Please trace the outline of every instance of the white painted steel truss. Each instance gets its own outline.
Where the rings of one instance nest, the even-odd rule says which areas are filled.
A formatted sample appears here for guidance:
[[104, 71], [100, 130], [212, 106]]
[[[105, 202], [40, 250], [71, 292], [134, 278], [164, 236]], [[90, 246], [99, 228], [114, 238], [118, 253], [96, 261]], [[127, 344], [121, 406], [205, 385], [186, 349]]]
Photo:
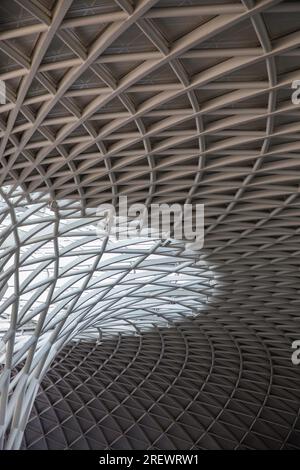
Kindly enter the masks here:
[[0, 235], [1, 272], [0, 281], [0, 361], [1, 367], [0, 386], [1, 394], [0, 409], [2, 442], [7, 433], [7, 448], [19, 447], [31, 407], [40, 381], [58, 352], [71, 340], [99, 340], [104, 336], [123, 333], [139, 333], [157, 325], [163, 326], [174, 320], [197, 314], [208, 301], [216, 287], [217, 280], [205, 261], [185, 252], [184, 245], [167, 240], [141, 238], [120, 240], [99, 239], [97, 235], [97, 218], [93, 209], [89, 210], [90, 216], [82, 217], [79, 205], [71, 201], [60, 201], [54, 208], [39, 192], [27, 197], [21, 190], [13, 191], [9, 186], [1, 190], [0, 207], [1, 230]]
[[[102, 334], [148, 328], [153, 320], [159, 325], [184, 315], [197, 313], [209, 299], [213, 304], [219, 325], [224, 311], [233, 330], [239, 325], [261, 324], [260, 336], [271, 364], [277, 353], [268, 344], [269, 327], [282, 328], [282, 336], [290, 341], [296, 338], [299, 304], [299, 225], [300, 131], [299, 108], [291, 102], [292, 82], [300, 78], [300, 5], [298, 1], [262, 0], [221, 1], [138, 0], [1, 0], [0, 5], [0, 77], [6, 84], [6, 103], [0, 106], [1, 272], [0, 332], [2, 337], [0, 423], [1, 447], [18, 448], [40, 381], [57, 352], [72, 338], [87, 340]], [[101, 244], [95, 239], [93, 207], [101, 203], [116, 202], [120, 195], [127, 195], [130, 202], [205, 203], [205, 250], [198, 260], [184, 253], [180, 244], [146, 240]]]

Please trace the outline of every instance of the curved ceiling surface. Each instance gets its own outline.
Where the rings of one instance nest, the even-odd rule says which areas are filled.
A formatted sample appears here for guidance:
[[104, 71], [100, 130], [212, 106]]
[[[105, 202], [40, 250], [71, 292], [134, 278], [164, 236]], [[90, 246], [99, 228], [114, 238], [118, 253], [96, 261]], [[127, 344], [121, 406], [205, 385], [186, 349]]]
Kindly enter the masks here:
[[[243, 447], [243, 432], [251, 432], [246, 447], [297, 446], [299, 372], [290, 360], [292, 341], [299, 339], [299, 225], [300, 107], [291, 101], [293, 81], [300, 80], [300, 1], [260, 0], [181, 1], [177, 0], [2, 0], [0, 6], [0, 78], [6, 85], [6, 102], [0, 105], [1, 262], [0, 309], [1, 358], [0, 447], [20, 448], [24, 430], [40, 383], [52, 361], [70, 339], [85, 340], [78, 345], [78, 355], [87, 340], [113, 341], [112, 335], [130, 342], [129, 332], [150, 338], [152, 329], [158, 336], [168, 325], [179, 332], [181, 323], [212, 321], [214, 325], [212, 343], [226, 342], [221, 333], [225, 321], [233, 350], [239, 351], [239, 379], [244, 381], [242, 394], [221, 380], [220, 407], [228, 405], [231, 448]], [[117, 244], [99, 242], [94, 233], [95, 209], [100, 203], [116, 203], [122, 194], [131, 202], [154, 203], [200, 203], [205, 205], [205, 246], [198, 257], [185, 252], [179, 242], [141, 239]], [[209, 410], [216, 426], [217, 443], [213, 443], [209, 427], [207, 443], [199, 444], [201, 433], [175, 431], [178, 446], [223, 447], [224, 434], [215, 411]], [[259, 378], [253, 405], [249, 405], [252, 376], [247, 367], [252, 354], [258, 371], [260, 363], [269, 378], [268, 386]], [[281, 410], [287, 413], [280, 436], [271, 434]], [[200, 430], [210, 426], [201, 407], [196, 412]], [[188, 358], [186, 364], [201, 363], [201, 348]], [[259, 425], [260, 444], [252, 437], [261, 414], [267, 422]], [[256, 414], [252, 421], [247, 418], [236, 424], [233, 411], [243, 415]], [[147, 434], [145, 447], [156, 446], [158, 435]], [[191, 419], [187, 400], [178, 407], [187, 420]], [[236, 392], [242, 404], [239, 411], [229, 405]], [[112, 435], [99, 438], [108, 447], [116, 441]], [[36, 441], [27, 433], [28, 448]], [[219, 382], [212, 371], [202, 373]], [[173, 345], [181, 355], [180, 340]], [[193, 341], [202, 335], [199, 327]], [[72, 438], [62, 445], [72, 447]], [[211, 355], [211, 369], [216, 359]], [[112, 385], [118, 379], [111, 375]]]

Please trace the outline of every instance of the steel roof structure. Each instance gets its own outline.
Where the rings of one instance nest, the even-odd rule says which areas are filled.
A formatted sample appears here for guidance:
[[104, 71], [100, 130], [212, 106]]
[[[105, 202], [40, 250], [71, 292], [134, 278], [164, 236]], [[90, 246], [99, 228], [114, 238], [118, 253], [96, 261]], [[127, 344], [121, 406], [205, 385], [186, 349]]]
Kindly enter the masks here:
[[[6, 100], [0, 107], [0, 448], [8, 449], [29, 448], [165, 449], [232, 448], [300, 448], [300, 368], [291, 363], [292, 342], [299, 339], [300, 232], [299, 223], [300, 132], [299, 106], [292, 101], [293, 82], [300, 79], [300, 1], [249, 0], [2, 0], [0, 4], [0, 80], [5, 84]], [[205, 204], [205, 245], [199, 254], [186, 251], [183, 241], [138, 238], [119, 242], [96, 237], [97, 205], [104, 203], [117, 204], [119, 196], [127, 196], [130, 203]]]

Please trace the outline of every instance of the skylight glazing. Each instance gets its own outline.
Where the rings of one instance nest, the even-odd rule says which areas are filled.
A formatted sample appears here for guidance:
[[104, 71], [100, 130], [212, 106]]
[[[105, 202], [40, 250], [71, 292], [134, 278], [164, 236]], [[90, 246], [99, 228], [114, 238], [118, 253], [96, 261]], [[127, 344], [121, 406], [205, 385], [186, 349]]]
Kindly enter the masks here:
[[[141, 237], [119, 240], [109, 237], [99, 238], [96, 230], [98, 219], [95, 210], [90, 209], [84, 217], [75, 202], [70, 200], [62, 200], [52, 205], [37, 192], [29, 197], [11, 187], [6, 187], [1, 191], [0, 210], [0, 248], [1, 252], [0, 301], [0, 356], [2, 387], [1, 409], [7, 408], [5, 428], [9, 430], [16, 418], [13, 403], [29, 400], [52, 360], [65, 344], [71, 341], [101, 340], [105, 337], [117, 334], [137, 334], [158, 325], [168, 325], [187, 316], [197, 314], [209, 300], [216, 288], [217, 278], [204, 260], [185, 250], [184, 244], [175, 241]], [[29, 408], [23, 406], [22, 411], [24, 420]], [[11, 371], [17, 374], [12, 380]], [[14, 446], [14, 441], [9, 441], [9, 446]], [[4, 397], [9, 397], [8, 405]]]

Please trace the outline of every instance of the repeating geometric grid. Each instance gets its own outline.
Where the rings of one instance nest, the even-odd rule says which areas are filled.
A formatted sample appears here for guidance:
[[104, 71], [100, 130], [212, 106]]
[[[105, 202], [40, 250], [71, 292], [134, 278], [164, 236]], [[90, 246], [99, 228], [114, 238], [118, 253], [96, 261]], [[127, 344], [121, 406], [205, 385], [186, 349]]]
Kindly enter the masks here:
[[250, 325], [239, 314], [239, 322], [223, 312], [217, 314], [176, 322], [168, 328], [156, 328], [137, 337], [120, 336], [98, 343], [83, 343], [66, 347], [58, 357], [43, 381], [25, 432], [23, 448], [35, 449], [226, 449], [300, 449], [300, 405], [299, 396], [300, 376], [298, 370], [290, 363], [290, 345], [281, 327], [267, 325], [260, 319]]
[[15, 448], [19, 446], [28, 415], [40, 381], [54, 358], [63, 346], [74, 339], [95, 339], [121, 331], [134, 332], [150, 328], [155, 324], [165, 325], [171, 320], [197, 314], [208, 301], [216, 287], [217, 281], [208, 265], [192, 252], [187, 253], [183, 245], [170, 240], [143, 238], [117, 240], [106, 237], [100, 239], [97, 235], [97, 218], [94, 210], [90, 210], [90, 216], [82, 217], [81, 212], [72, 201], [63, 200], [52, 206], [37, 192], [28, 197], [21, 191], [8, 187], [0, 191], [0, 252], [1, 256], [0, 297], [0, 392], [1, 430], [2, 445], [8, 448]]
[[[299, 107], [291, 103], [291, 83], [300, 78], [300, 1], [260, 0], [227, 1], [179, 0], [2, 0], [0, 6], [0, 78], [6, 83], [7, 103], [0, 106], [1, 261], [0, 294], [2, 349], [0, 419], [1, 446], [16, 448], [20, 446], [24, 429], [40, 382], [57, 354], [73, 338], [88, 340], [123, 332], [124, 320], [116, 320], [118, 307], [129, 309], [130, 329], [145, 337], [152, 315], [161, 327], [186, 314], [200, 315], [198, 321], [214, 321], [214, 333], [219, 343], [223, 322], [228, 322], [231, 338], [235, 339], [241, 327], [243, 342], [252, 331], [258, 343], [253, 342], [255, 371], [242, 390], [261, 386], [260, 367], [269, 378], [269, 389], [256, 394], [271, 400], [271, 413], [262, 403], [259, 408], [267, 411], [268, 432], [260, 427], [258, 433], [268, 438], [282, 426], [291, 430], [272, 437], [279, 446], [297, 445], [294, 440], [298, 409], [296, 405], [299, 373], [284, 350], [299, 336], [299, 276], [300, 271], [299, 228]], [[102, 293], [97, 270], [99, 251], [95, 255], [94, 232], [88, 225], [95, 221], [93, 207], [106, 202], [116, 203], [119, 195], [127, 195], [130, 202], [205, 203], [205, 246], [200, 259], [184, 254], [182, 245], [169, 243], [156, 246], [163, 259], [154, 277], [141, 283], [135, 275], [134, 255], [151, 269], [143, 257], [151, 246], [117, 247], [124, 262], [119, 260], [105, 282], [116, 275], [115, 270], [134, 274], [129, 306], [122, 303], [126, 282], [116, 281], [108, 310], [114, 320], [104, 323], [105, 303], [100, 314], [90, 297], [100, 298]], [[173, 292], [172, 272], [177, 273], [177, 261], [187, 276], [199, 276], [199, 283], [186, 286], [182, 299], [180, 289], [175, 303], [164, 296], [165, 290]], [[241, 415], [255, 416], [249, 425], [250, 437], [259, 415], [249, 397], [249, 392], [240, 394]], [[239, 379], [247, 372], [249, 353], [239, 352]], [[202, 368], [202, 352], [188, 355], [187, 363]], [[196, 444], [198, 438], [192, 434], [185, 446], [216, 447], [224, 444]], [[232, 389], [222, 387], [223, 406], [232, 402]], [[263, 441], [244, 444], [252, 448], [273, 446], [273, 440]], [[165, 308], [157, 314], [153, 288]], [[244, 446], [242, 437], [230, 438], [233, 447]], [[68, 263], [73, 255], [69, 276], [58, 263]], [[156, 446], [155, 440], [148, 436], [144, 447]], [[174, 349], [176, 357], [182, 355], [179, 341]], [[100, 438], [98, 442], [114, 445], [113, 440]], [[69, 436], [63, 446], [72, 446], [73, 441]], [[144, 294], [136, 300], [135, 287]], [[282, 422], [275, 421], [289, 408]], [[214, 367], [216, 357], [211, 355], [210, 367]], [[95, 286], [91, 286], [93, 274], [97, 277]], [[47, 337], [53, 326], [55, 337]], [[90, 236], [91, 248], [84, 242]], [[264, 369], [264, 356], [270, 361]], [[218, 441], [225, 435], [217, 431]], [[196, 421], [205, 427], [204, 418]], [[164, 268], [172, 265], [167, 276]], [[125, 341], [138, 341], [126, 336]], [[151, 299], [144, 305], [144, 296]]]
[[113, 200], [120, 194], [128, 195], [133, 201], [200, 201], [206, 204], [209, 228], [216, 236], [231, 223], [231, 231], [240, 235], [257, 220], [261, 218], [265, 229], [273, 232], [267, 220], [273, 209], [279, 212], [283, 205], [292, 204], [299, 190], [299, 174], [298, 153], [299, 111], [290, 101], [292, 80], [299, 78], [300, 8], [298, 1], [288, 2], [277, 0], [210, 1], [146, 0], [135, 2], [128, 0], [105, 1], [59, 0], [29, 1], [5, 0], [1, 2], [0, 77], [7, 85], [7, 104], [1, 106], [1, 181], [23, 184], [29, 192], [40, 190], [48, 192], [54, 197], [72, 197], [81, 201], [82, 207]]

